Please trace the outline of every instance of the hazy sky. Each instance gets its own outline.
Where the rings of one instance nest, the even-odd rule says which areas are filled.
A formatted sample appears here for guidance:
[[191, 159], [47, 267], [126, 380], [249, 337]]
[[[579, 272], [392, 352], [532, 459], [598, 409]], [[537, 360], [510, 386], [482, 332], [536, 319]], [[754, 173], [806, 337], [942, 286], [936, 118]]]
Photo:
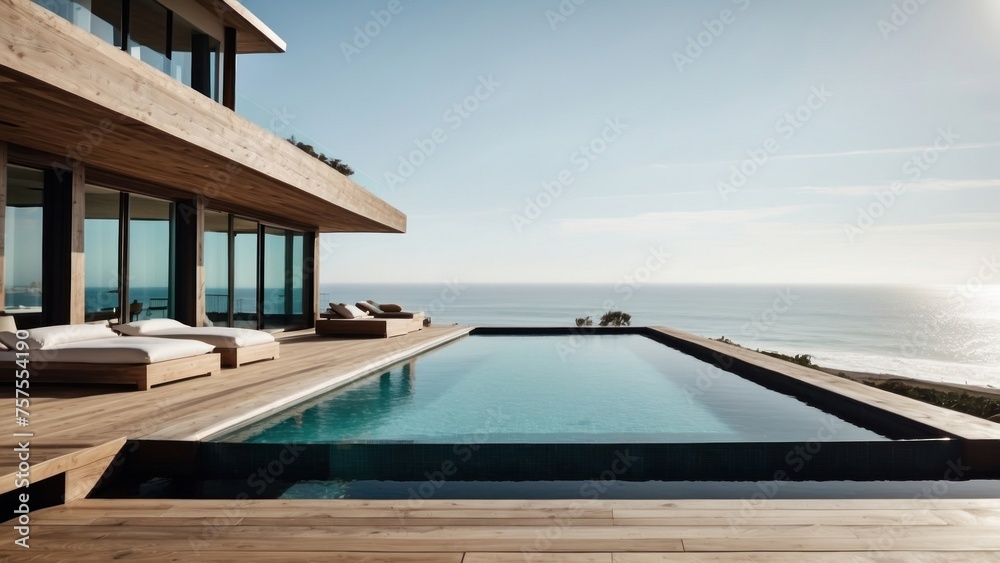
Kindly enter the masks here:
[[654, 282], [850, 282], [963, 283], [992, 269], [984, 267], [1000, 250], [1000, 1], [751, 0], [681, 1], [495, 1], [361, 2], [245, 0], [245, 4], [288, 43], [287, 54], [241, 57], [238, 111], [283, 136], [294, 135], [355, 168], [353, 179], [408, 214], [408, 233], [327, 235], [322, 277], [325, 282], [432, 281], [615, 282], [637, 273]]

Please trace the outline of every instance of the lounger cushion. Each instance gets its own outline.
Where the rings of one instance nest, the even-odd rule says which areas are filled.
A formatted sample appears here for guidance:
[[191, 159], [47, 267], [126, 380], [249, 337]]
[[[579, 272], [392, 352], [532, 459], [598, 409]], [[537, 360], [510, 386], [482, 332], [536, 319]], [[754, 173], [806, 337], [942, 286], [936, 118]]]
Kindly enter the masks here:
[[173, 319], [161, 318], [163, 319], [152, 319], [122, 324], [117, 326], [118, 332], [130, 336], [135, 336], [144, 335], [148, 333], [167, 329], [190, 328], [189, 326]]
[[402, 312], [403, 310], [401, 306], [397, 304], [383, 304], [370, 301], [368, 302], [373, 304], [384, 312]]
[[214, 347], [204, 342], [189, 340], [142, 337], [116, 337], [58, 345], [42, 350], [32, 352], [32, 362], [85, 363], [130, 364], [148, 364], [211, 353]]
[[192, 327], [171, 319], [149, 319], [151, 320], [137, 321], [119, 326], [118, 330], [125, 335], [164, 338], [197, 340], [211, 345], [218, 348], [238, 348], [275, 342], [274, 335], [261, 331], [241, 328], [227, 327]]
[[[74, 325], [58, 325], [27, 330], [28, 338], [24, 340], [30, 350], [34, 350], [67, 344], [112, 338], [118, 337], [107, 325], [80, 324]], [[0, 333], [0, 339], [7, 348], [16, 348], [18, 339], [14, 332]]]
[[349, 305], [345, 305], [346, 309], [352, 313], [354, 318], [367, 318], [371, 316], [370, 314], [366, 312], [355, 306]]
[[344, 304], [340, 303], [330, 303], [330, 307], [332, 311], [338, 315], [343, 318], [348, 319], [354, 318], [354, 314]]
[[183, 328], [167, 329], [144, 332], [143, 336], [162, 338], [197, 340], [211, 345], [217, 348], [239, 348], [275, 342], [274, 335], [266, 332], [250, 329], [227, 327], [181, 327]]
[[356, 302], [356, 307], [369, 314], [376, 315], [384, 312], [377, 306], [370, 303], [364, 302]]
[[16, 344], [18, 339], [15, 332], [0, 332], [0, 342], [5, 348], [10, 349], [16, 349]]

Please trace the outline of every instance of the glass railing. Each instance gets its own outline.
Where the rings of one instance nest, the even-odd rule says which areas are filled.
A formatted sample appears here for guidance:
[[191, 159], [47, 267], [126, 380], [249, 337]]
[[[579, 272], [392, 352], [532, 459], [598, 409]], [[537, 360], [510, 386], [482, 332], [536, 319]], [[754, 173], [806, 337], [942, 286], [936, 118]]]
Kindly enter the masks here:
[[74, 24], [99, 37], [108, 43], [118, 47], [122, 47], [122, 38], [121, 21], [122, 17], [121, 0], [32, 0], [37, 4], [53, 12]]
[[[195, 36], [206, 36], [201, 31], [175, 14], [168, 17], [169, 11], [153, 0], [133, 0], [131, 4], [131, 26], [128, 38], [124, 38], [122, 0], [31, 0], [81, 28], [120, 48], [127, 43], [126, 52], [189, 87], [193, 87], [192, 81], [193, 55], [191, 51]], [[221, 90], [220, 62], [221, 58], [221, 44], [217, 39], [209, 37], [207, 51], [198, 56], [205, 57], [205, 63], [210, 69], [210, 83], [206, 88], [205, 95], [218, 102]], [[168, 22], [173, 21], [174, 37], [167, 36]], [[173, 52], [169, 58], [167, 52]]]
[[[313, 144], [316, 150], [325, 154], [336, 157], [341, 152], [337, 146], [331, 147], [319, 143], [306, 132], [299, 128], [295, 114], [286, 107], [268, 107], [243, 93], [237, 93], [237, 104], [238, 112], [241, 116], [276, 135], [285, 139], [295, 135], [297, 140]], [[349, 177], [351, 181], [381, 199], [390, 203], [398, 197], [397, 191], [388, 186], [383, 178], [379, 178], [377, 173], [373, 174], [354, 167], [354, 174]]]

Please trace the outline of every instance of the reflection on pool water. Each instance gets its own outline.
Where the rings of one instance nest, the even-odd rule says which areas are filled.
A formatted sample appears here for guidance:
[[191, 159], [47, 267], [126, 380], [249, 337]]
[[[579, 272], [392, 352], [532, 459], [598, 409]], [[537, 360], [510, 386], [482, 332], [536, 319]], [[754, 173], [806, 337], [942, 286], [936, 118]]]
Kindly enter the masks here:
[[849, 423], [830, 414], [639, 335], [559, 336], [473, 336], [424, 354], [408, 362], [228, 434], [219, 440], [259, 443], [301, 443], [383, 441], [408, 441], [422, 443], [660, 443], [820, 441], [859, 441], [886, 440], [881, 435]]

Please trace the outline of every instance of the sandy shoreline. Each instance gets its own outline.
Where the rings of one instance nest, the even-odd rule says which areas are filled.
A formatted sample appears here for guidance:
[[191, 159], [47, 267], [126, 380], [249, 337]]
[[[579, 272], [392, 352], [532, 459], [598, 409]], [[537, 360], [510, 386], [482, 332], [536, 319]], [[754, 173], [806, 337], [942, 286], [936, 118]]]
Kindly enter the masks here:
[[842, 376], [852, 380], [865, 383], [872, 382], [899, 381], [916, 387], [947, 392], [967, 393], [971, 395], [1000, 399], [1000, 389], [989, 387], [941, 382], [935, 382], [889, 374], [879, 374], [837, 369], [825, 367], [819, 367], [820, 370], [830, 374]]

